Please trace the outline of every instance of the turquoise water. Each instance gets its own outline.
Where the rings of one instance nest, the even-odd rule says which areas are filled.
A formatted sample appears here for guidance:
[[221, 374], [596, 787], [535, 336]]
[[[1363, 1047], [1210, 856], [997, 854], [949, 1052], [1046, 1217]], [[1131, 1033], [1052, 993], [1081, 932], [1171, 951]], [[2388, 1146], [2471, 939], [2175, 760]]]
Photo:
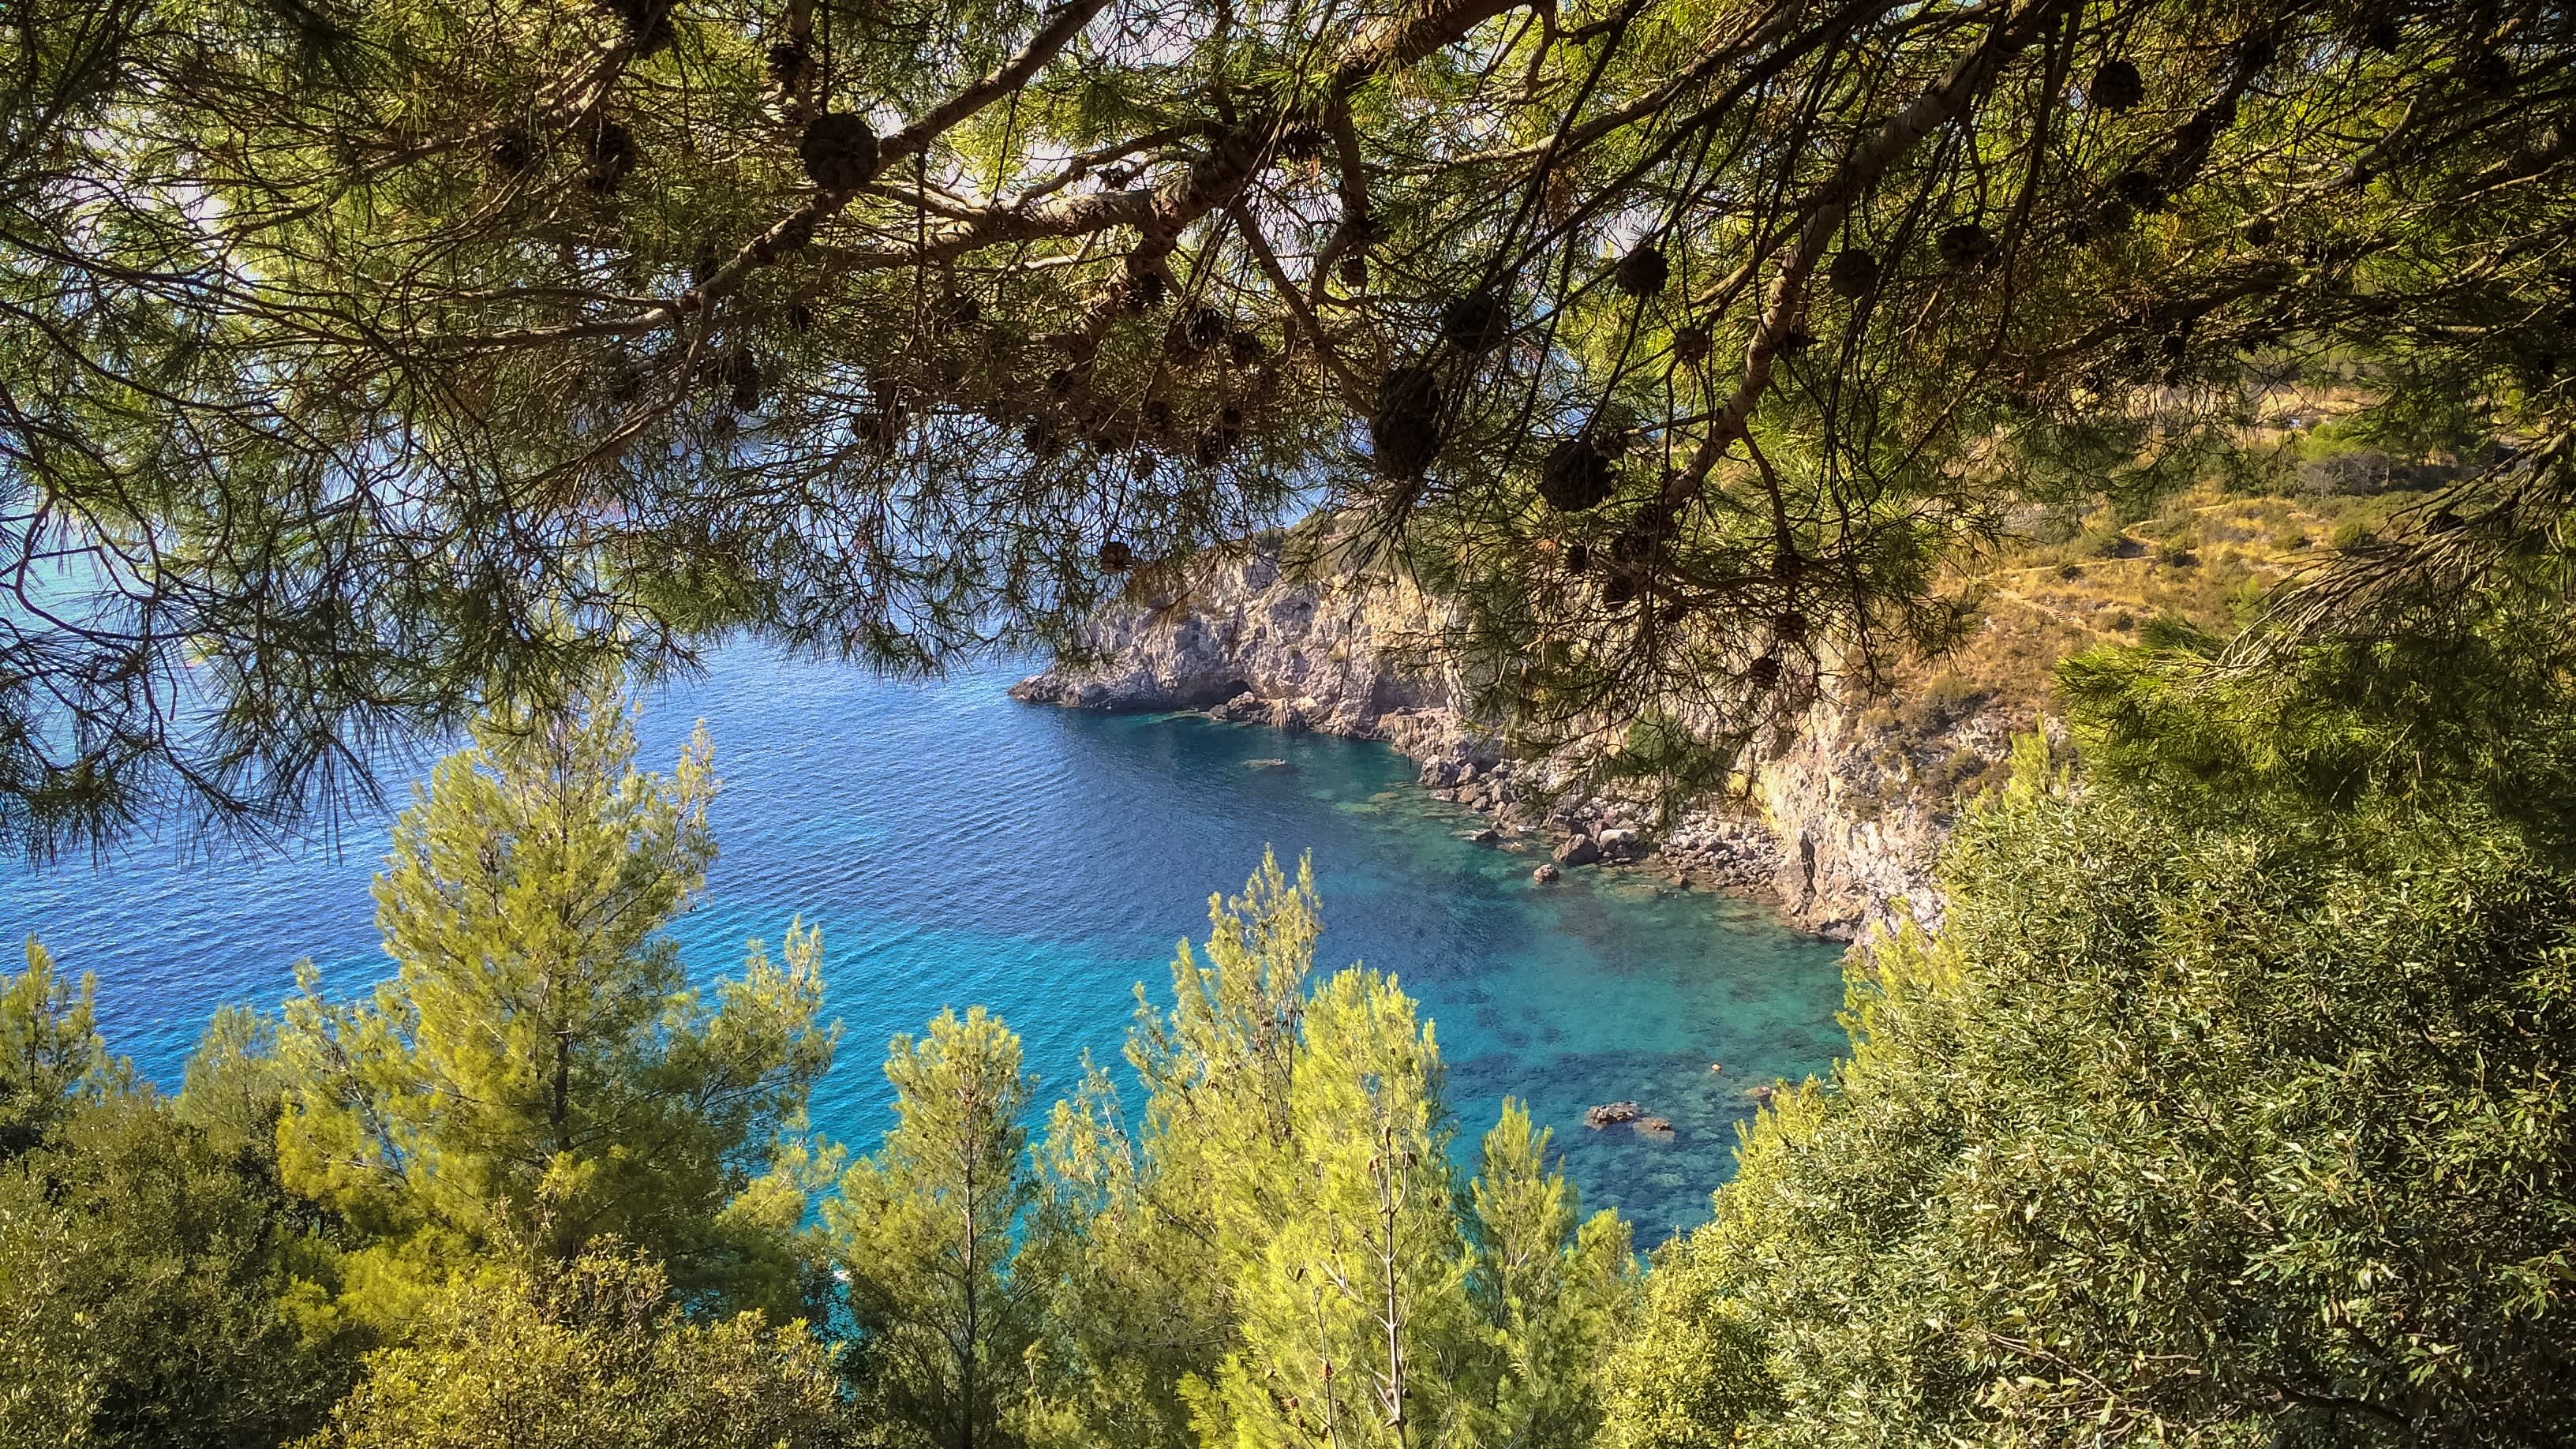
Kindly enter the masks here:
[[[813, 1108], [819, 1129], [864, 1148], [888, 1125], [881, 1045], [949, 1005], [988, 1004], [1021, 1033], [1046, 1096], [1071, 1088], [1083, 1049], [1114, 1062], [1142, 980], [1160, 1000], [1176, 940], [1204, 936], [1208, 894], [1238, 889], [1266, 846], [1313, 853], [1327, 918], [1319, 969], [1359, 961], [1396, 974], [1435, 1025], [1464, 1132], [1481, 1134], [1505, 1094], [1524, 1097], [1555, 1138], [1588, 1204], [1621, 1207], [1648, 1242], [1705, 1218], [1708, 1192], [1725, 1178], [1749, 1084], [1819, 1070], [1840, 1050], [1838, 947], [1788, 932], [1759, 909], [1715, 894], [1676, 892], [1639, 876], [1574, 872], [1557, 887], [1529, 883], [1531, 858], [1467, 842], [1475, 818], [1412, 787], [1412, 765], [1384, 747], [1169, 716], [1114, 716], [1017, 705], [1002, 693], [1016, 671], [994, 668], [923, 686], [737, 649], [719, 655], [706, 677], [649, 699], [639, 737], [646, 766], [666, 769], [696, 718], [707, 720], [725, 789], [712, 814], [721, 849], [706, 904], [673, 929], [695, 971], [736, 970], [748, 937], [776, 943], [793, 915], [823, 927], [830, 1006], [847, 1027], [840, 1059]], [[293, 962], [310, 956], [335, 990], [355, 991], [385, 972], [366, 887], [387, 839], [384, 818], [347, 825], [338, 848], [255, 862], [183, 860], [166, 848], [137, 847], [103, 867], [0, 870], [0, 929], [40, 933], [67, 967], [97, 972], [104, 1029], [147, 1075], [170, 1085], [213, 1007], [228, 1000], [273, 1005], [291, 990]], [[1669, 1141], [1580, 1126], [1585, 1105], [1630, 1098], [1676, 1123]]]

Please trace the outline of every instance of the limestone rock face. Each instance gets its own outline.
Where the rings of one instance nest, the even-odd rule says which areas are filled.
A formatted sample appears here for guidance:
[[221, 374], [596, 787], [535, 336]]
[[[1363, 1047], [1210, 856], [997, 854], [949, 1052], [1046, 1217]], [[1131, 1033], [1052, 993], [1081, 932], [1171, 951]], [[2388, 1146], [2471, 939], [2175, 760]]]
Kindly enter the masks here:
[[1973, 708], [1924, 721], [1863, 700], [1818, 699], [1782, 735], [1747, 752], [1732, 787], [1673, 807], [1584, 790], [1566, 762], [1509, 759], [1492, 724], [1469, 715], [1470, 684], [1423, 647], [1448, 623], [1444, 605], [1401, 580], [1295, 567], [1283, 536], [1265, 536], [1231, 556], [1197, 563], [1185, 591], [1111, 608], [1088, 625], [1078, 662], [1058, 664], [1012, 688], [1013, 697], [1034, 703], [1129, 711], [1205, 710], [1217, 719], [1383, 741], [1419, 761], [1422, 788], [1493, 816], [1503, 839], [1534, 830], [1553, 840], [1552, 865], [1635, 864], [1697, 881], [1773, 894], [1793, 924], [1847, 940], [1903, 917], [1937, 926], [1943, 908], [1932, 870], [1957, 813], [1952, 783], [2005, 758], [2012, 722]]
[[1110, 609], [1089, 624], [1081, 648], [1092, 662], [1059, 665], [1017, 685], [1011, 693], [1023, 701], [1115, 710], [1208, 709], [1227, 719], [1386, 740], [1411, 754], [1467, 754], [1451, 747], [1473, 733], [1457, 710], [1465, 691], [1457, 679], [1435, 669], [1403, 667], [1397, 659], [1405, 639], [1422, 640], [1443, 623], [1438, 606], [1404, 583], [1345, 572], [1293, 578], [1283, 564], [1284, 538], [1272, 535], [1255, 541], [1238, 557], [1201, 561], [1186, 591], [1170, 598]]

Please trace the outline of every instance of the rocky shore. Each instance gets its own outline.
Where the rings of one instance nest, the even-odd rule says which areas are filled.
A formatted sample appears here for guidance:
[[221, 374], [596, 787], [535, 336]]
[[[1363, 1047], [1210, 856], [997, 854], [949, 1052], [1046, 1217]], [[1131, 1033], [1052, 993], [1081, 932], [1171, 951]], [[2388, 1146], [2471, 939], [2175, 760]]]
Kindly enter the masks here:
[[1417, 643], [1444, 622], [1443, 605], [1405, 582], [1342, 571], [1304, 573], [1287, 566], [1274, 536], [1233, 557], [1202, 562], [1185, 588], [1106, 611], [1089, 626], [1081, 664], [1058, 664], [1012, 688], [1015, 699], [1067, 707], [1143, 711], [1201, 710], [1220, 720], [1381, 741], [1418, 761], [1423, 788], [1489, 816], [1493, 843], [1524, 841], [1548, 852], [1539, 872], [1611, 867], [1647, 870], [1682, 882], [1767, 895], [1799, 927], [1848, 941], [1901, 916], [1936, 925], [1942, 908], [1931, 870], [1954, 816], [1958, 785], [1991, 772], [2006, 755], [2014, 725], [1970, 696], [1933, 703], [1821, 699], [1770, 748], [1749, 752], [1727, 787], [1676, 807], [1581, 787], [1571, 761], [1511, 759], [1493, 730], [1467, 713], [1465, 683], [1438, 665], [1422, 663]]

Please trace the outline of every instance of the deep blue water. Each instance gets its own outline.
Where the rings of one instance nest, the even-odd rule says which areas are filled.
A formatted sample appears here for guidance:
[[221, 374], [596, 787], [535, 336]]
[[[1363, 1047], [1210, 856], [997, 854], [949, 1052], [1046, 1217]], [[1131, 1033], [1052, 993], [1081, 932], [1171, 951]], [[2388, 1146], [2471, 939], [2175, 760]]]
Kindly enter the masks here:
[[[1015, 671], [999, 667], [919, 686], [737, 648], [718, 656], [706, 677], [649, 699], [639, 734], [645, 767], [667, 769], [696, 718], [707, 720], [725, 787], [712, 814], [722, 852], [704, 905], [673, 931], [701, 975], [737, 970], [748, 937], [777, 943], [793, 915], [823, 927], [830, 1006], [847, 1027], [840, 1058], [812, 1111], [817, 1128], [864, 1151], [888, 1124], [881, 1046], [949, 1005], [988, 1004], [1022, 1034], [1045, 1099], [1074, 1085], [1082, 1050], [1115, 1063], [1139, 981], [1164, 1000], [1175, 942], [1204, 937], [1209, 893], [1238, 890], [1265, 847], [1313, 853], [1327, 921], [1318, 972], [1357, 960], [1396, 974], [1435, 1025], [1464, 1136], [1481, 1135], [1506, 1093], [1529, 1100], [1591, 1206], [1619, 1206], [1649, 1242], [1706, 1217], [1708, 1192], [1726, 1177], [1749, 1084], [1821, 1070], [1840, 1049], [1838, 947], [1790, 933], [1757, 907], [1708, 893], [1676, 892], [1635, 875], [1574, 872], [1556, 887], [1529, 883], [1532, 858], [1467, 842], [1474, 818], [1413, 788], [1411, 764], [1380, 746], [1177, 717], [1104, 715], [1018, 705], [1002, 693]], [[390, 969], [375, 940], [367, 883], [387, 842], [385, 819], [347, 826], [338, 847], [259, 861], [184, 859], [168, 847], [136, 847], [104, 866], [0, 867], [0, 930], [40, 933], [67, 969], [96, 971], [104, 1030], [146, 1074], [174, 1088], [185, 1056], [217, 1003], [274, 1005], [291, 990], [293, 962], [310, 956], [336, 991], [354, 992]], [[1677, 1124], [1669, 1142], [1580, 1125], [1587, 1104], [1633, 1098]]]

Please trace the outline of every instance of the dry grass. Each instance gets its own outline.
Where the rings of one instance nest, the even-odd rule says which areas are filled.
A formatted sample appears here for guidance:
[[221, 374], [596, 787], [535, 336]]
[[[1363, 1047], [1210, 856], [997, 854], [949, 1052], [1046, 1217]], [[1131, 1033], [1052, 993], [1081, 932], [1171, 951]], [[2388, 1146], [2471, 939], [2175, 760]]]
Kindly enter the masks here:
[[2240, 497], [2207, 483], [2168, 500], [2149, 518], [2121, 525], [2105, 504], [2079, 516], [2035, 516], [2030, 536], [1956, 580], [1977, 606], [1978, 621], [1954, 649], [1899, 670], [1891, 700], [1910, 730], [1932, 724], [1919, 701], [1973, 694], [2022, 728], [2047, 705], [2057, 661], [2094, 644], [2135, 642], [2140, 625], [2160, 616], [2173, 615], [2212, 632], [2226, 633], [2248, 622], [2270, 592], [2331, 558], [2336, 548], [2388, 529], [2392, 515], [2422, 500], [2422, 493], [2392, 492], [2366, 496]]

